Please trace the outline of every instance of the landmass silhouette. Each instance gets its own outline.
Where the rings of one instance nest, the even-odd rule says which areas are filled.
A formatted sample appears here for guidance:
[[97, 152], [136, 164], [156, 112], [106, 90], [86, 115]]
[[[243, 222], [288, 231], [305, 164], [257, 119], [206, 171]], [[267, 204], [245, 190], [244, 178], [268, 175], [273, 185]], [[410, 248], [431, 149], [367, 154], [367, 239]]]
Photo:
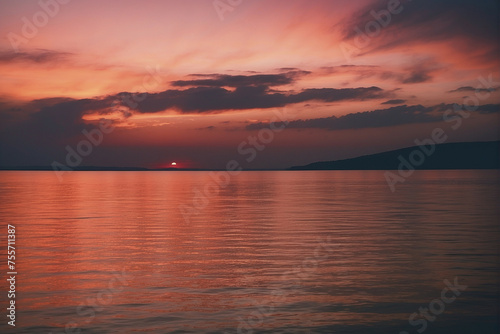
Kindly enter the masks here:
[[[416, 146], [343, 160], [315, 162], [307, 165], [290, 167], [290, 170], [398, 170], [402, 164], [410, 165], [417, 170], [448, 169], [499, 169], [500, 165], [499, 161], [500, 141], [493, 141], [491, 142], [471, 142], [439, 144], [425, 147], [420, 146]], [[424, 157], [423, 161], [418, 160], [418, 164], [414, 163], [415, 157], [420, 158]]]

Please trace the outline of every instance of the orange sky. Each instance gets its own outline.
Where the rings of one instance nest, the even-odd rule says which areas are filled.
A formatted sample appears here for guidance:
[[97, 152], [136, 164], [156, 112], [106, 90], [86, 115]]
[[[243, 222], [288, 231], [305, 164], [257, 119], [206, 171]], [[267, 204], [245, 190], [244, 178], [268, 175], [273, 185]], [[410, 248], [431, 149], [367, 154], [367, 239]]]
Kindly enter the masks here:
[[[54, 0], [17, 2], [2, 0], [0, 4], [0, 101], [0, 165], [49, 165], [53, 160], [64, 159], [66, 145], [73, 145], [83, 138], [81, 131], [103, 118], [113, 120], [116, 127], [82, 164], [87, 165], [154, 166], [181, 159], [188, 166], [221, 168], [228, 159], [239, 158], [238, 145], [258, 131], [251, 124], [268, 124], [277, 111], [287, 110], [293, 125], [275, 136], [249, 168], [276, 168], [322, 160], [330, 160], [412, 145], [415, 138], [425, 137], [439, 122], [439, 104], [463, 103], [465, 95], [474, 95], [480, 76], [493, 78], [488, 96], [468, 122], [450, 136], [452, 141], [494, 140], [498, 138], [498, 110], [500, 81], [496, 9], [496, 1], [437, 1], [401, 2], [388, 21], [388, 1], [264, 0], [223, 2], [227, 11], [219, 12], [212, 0], [146, 1], [72, 1], [66, 4]], [[138, 103], [127, 104], [118, 93], [148, 92]], [[346, 48], [357, 48], [352, 54], [346, 56]], [[33, 25], [37, 31], [33, 33], [26, 25]], [[340, 119], [330, 122], [332, 115]]]

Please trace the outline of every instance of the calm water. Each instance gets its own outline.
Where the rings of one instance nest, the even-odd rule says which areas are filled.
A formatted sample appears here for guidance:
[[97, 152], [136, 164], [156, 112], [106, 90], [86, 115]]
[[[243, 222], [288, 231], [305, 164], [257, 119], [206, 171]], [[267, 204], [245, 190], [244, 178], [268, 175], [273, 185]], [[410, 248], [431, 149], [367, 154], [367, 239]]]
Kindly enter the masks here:
[[[195, 190], [214, 184], [208, 172], [68, 172], [60, 183], [52, 172], [0, 172], [0, 212], [2, 249], [6, 245], [7, 223], [17, 228], [17, 324], [15, 332], [6, 323], [7, 287], [4, 278], [1, 286], [2, 320], [0, 331], [11, 333], [303, 333], [418, 333], [426, 323], [425, 333], [498, 333], [499, 238], [498, 171], [418, 171], [392, 194], [381, 171], [301, 171], [297, 172], [245, 172], [231, 178], [229, 185], [205, 200], [195, 196]], [[408, 317], [435, 300], [433, 306], [438, 314], [411, 326]], [[458, 296], [446, 289], [448, 304], [440, 300], [447, 279], [453, 284], [454, 280], [466, 287]], [[205, 206], [186, 220], [179, 208], [193, 205], [193, 198]]]

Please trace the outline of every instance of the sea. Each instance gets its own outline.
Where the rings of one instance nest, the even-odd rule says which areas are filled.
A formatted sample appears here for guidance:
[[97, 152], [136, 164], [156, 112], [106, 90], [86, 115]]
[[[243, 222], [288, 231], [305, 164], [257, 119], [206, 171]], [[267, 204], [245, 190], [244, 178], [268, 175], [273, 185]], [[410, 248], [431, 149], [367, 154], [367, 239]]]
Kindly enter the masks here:
[[[238, 174], [202, 171], [66, 171], [61, 179], [52, 171], [0, 171], [0, 236], [3, 258], [1, 262], [1, 333], [381, 333], [407, 334], [412, 333], [499, 333], [499, 170], [430, 170], [415, 172], [391, 190], [383, 171], [244, 171]], [[15, 256], [8, 264], [7, 252], [12, 250]], [[15, 307], [12, 327], [12, 300]]]

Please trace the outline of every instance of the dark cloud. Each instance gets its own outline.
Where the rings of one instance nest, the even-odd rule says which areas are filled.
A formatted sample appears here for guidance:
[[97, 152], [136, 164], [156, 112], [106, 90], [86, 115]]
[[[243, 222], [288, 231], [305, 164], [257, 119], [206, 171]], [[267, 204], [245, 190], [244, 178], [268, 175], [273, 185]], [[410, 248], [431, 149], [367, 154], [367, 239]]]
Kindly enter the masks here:
[[364, 80], [374, 77], [383, 80], [391, 80], [403, 84], [409, 84], [427, 82], [432, 81], [433, 77], [438, 71], [442, 70], [445, 66], [434, 59], [430, 57], [413, 57], [410, 61], [410, 65], [403, 66], [402, 71], [397, 72], [389, 71], [379, 66], [365, 65], [345, 65], [329, 67], [321, 67], [320, 71], [326, 74], [344, 74], [344, 73], [357, 75], [355, 81]]
[[367, 88], [364, 87], [360, 88], [353, 88], [337, 89], [331, 88], [311, 89], [307, 89], [295, 95], [289, 96], [290, 101], [295, 103], [308, 101], [311, 100], [319, 100], [327, 102], [332, 102], [351, 99], [361, 100], [379, 98], [384, 96], [385, 94], [381, 88], [372, 86]]
[[402, 83], [406, 84], [411, 83], [420, 83], [430, 81], [432, 78], [429, 74], [423, 71], [415, 71], [411, 73], [404, 79], [403, 79]]
[[75, 101], [74, 99], [68, 98], [47, 98], [45, 99], [39, 99], [33, 100], [27, 103], [23, 103], [16, 101], [6, 100], [0, 101], [0, 119], [2, 120], [0, 123], [0, 129], [11, 127], [20, 122], [24, 122], [28, 123], [33, 121], [34, 118], [39, 117], [35, 114], [39, 113], [46, 108], [50, 108], [66, 102]]
[[382, 78], [392, 78], [399, 82], [403, 84], [414, 84], [428, 82], [432, 81], [434, 74], [443, 68], [443, 65], [439, 64], [438, 62], [431, 58], [423, 58], [419, 59], [414, 59], [412, 64], [410, 66], [404, 67], [402, 73], [387, 72], [383, 72], [380, 76]]
[[62, 52], [46, 50], [35, 50], [37, 51], [27, 52], [1, 51], [0, 52], [0, 63], [17, 62], [22, 62], [45, 63], [58, 62], [66, 59], [72, 55], [71, 53]]
[[[230, 90], [220, 87], [195, 87], [182, 90], [168, 90], [159, 93], [145, 94], [143, 101], [133, 101], [137, 95], [126, 92], [110, 96], [84, 99], [75, 99], [60, 97], [34, 100], [27, 103], [23, 103], [8, 101], [0, 101], [0, 138], [3, 143], [4, 155], [8, 146], [10, 154], [17, 154], [15, 148], [19, 148], [19, 152], [23, 151], [36, 150], [37, 146], [54, 147], [59, 147], [61, 142], [67, 142], [82, 137], [82, 130], [92, 128], [94, 124], [89, 124], [82, 118], [87, 114], [101, 114], [103, 119], [112, 111], [120, 111], [124, 119], [130, 116], [135, 112], [142, 113], [153, 113], [169, 109], [174, 109], [181, 113], [210, 113], [223, 112], [227, 110], [237, 110], [280, 107], [290, 104], [313, 100], [328, 102], [346, 100], [360, 100], [384, 97], [388, 94], [378, 87], [368, 87], [336, 89], [332, 88], [316, 89], [308, 89], [298, 92], [277, 92], [270, 90], [268, 86], [243, 86]], [[15, 145], [8, 145], [9, 142], [15, 142]], [[206, 130], [215, 129], [207, 126]]]
[[196, 130], [213, 130], [217, 127], [213, 126], [206, 126], [208, 127], [196, 128]]
[[346, 100], [363, 100], [387, 97], [388, 93], [377, 87], [366, 87], [337, 89], [333, 88], [307, 89], [297, 93], [271, 92], [267, 86], [242, 86], [232, 91], [221, 87], [197, 87], [184, 90], [169, 90], [162, 92], [148, 95], [146, 99], [135, 107], [134, 110], [141, 113], [154, 113], [169, 109], [175, 109], [182, 113], [212, 113], [230, 110], [282, 107], [289, 104], [298, 103], [315, 100], [330, 102]]
[[71, 138], [81, 135], [81, 131], [87, 128], [92, 128], [93, 126], [86, 123], [82, 118], [85, 114], [111, 107], [113, 102], [110, 98], [94, 99], [71, 99], [70, 98], [55, 98], [35, 100], [28, 103], [11, 108], [0, 110], [0, 119], [4, 120], [0, 126], [0, 130], [3, 134], [13, 138], [19, 133], [24, 134], [26, 140], [55, 141]]
[[284, 67], [280, 68], [277, 70], [287, 72], [292, 71], [299, 70], [298, 68], [290, 67]]
[[185, 80], [180, 80], [172, 82], [173, 86], [179, 87], [192, 86], [224, 87], [234, 87], [257, 86], [277, 86], [290, 84], [296, 81], [297, 78], [310, 73], [306, 71], [290, 71], [280, 74], [261, 74], [245, 76], [243, 75], [225, 75], [221, 74], [197, 75], [198, 77], [202, 77], [205, 79]]
[[[404, 105], [383, 109], [349, 114], [338, 117], [334, 116], [323, 118], [291, 121], [286, 127], [290, 129], [315, 128], [331, 130], [339, 130], [384, 127], [412, 123], [421, 123], [438, 121], [442, 119], [441, 115], [432, 115], [433, 108], [420, 105], [409, 106]], [[270, 126], [266, 123], [256, 123], [246, 126], [246, 130], [256, 130]]]
[[345, 41], [354, 42], [354, 38], [361, 36], [357, 40], [362, 41], [370, 40], [364, 46], [358, 43], [363, 53], [375, 50], [386, 50], [402, 45], [408, 46], [416, 42], [443, 41], [449, 41], [456, 37], [461, 39], [465, 38], [470, 43], [469, 47], [483, 46], [482, 50], [489, 55], [490, 59], [495, 61], [498, 56], [498, 0], [484, 0], [480, 1], [470, 0], [422, 0], [416, 1], [404, 0], [400, 1], [403, 9], [399, 14], [391, 15], [390, 23], [381, 28], [380, 32], [372, 37], [363, 36], [356, 29], [366, 32], [366, 26], [368, 22], [376, 21], [372, 13], [373, 11], [377, 13], [387, 9], [388, 0], [375, 0], [368, 4], [357, 13], [341, 24]]
[[48, 100], [38, 100], [22, 105], [16, 106], [14, 113], [7, 110], [0, 110], [0, 119], [9, 114], [16, 116], [5, 119], [0, 125], [0, 165], [8, 161], [14, 161], [18, 164], [38, 164], [49, 165], [52, 161], [54, 156], [65, 152], [63, 148], [75, 139], [82, 136], [82, 130], [86, 128], [90, 130], [93, 126], [84, 123], [82, 116], [86, 111], [92, 109], [92, 104], [99, 103], [92, 100], [69, 100], [50, 105]]
[[37, 127], [37, 129], [48, 136], [56, 138], [61, 138], [70, 137], [81, 132], [85, 128], [85, 124], [81, 117], [86, 113], [110, 107], [112, 102], [107, 99], [81, 99], [79, 100], [72, 100], [63, 102], [48, 106], [45, 106], [31, 116], [31, 123]]
[[[51, 142], [81, 136], [82, 130], [93, 126], [82, 119], [85, 114], [101, 114], [103, 119], [111, 112], [121, 111], [123, 119], [129, 117], [134, 113], [154, 113], [171, 109], [183, 114], [196, 113], [218, 113], [230, 110], [239, 110], [281, 107], [291, 104], [315, 100], [326, 102], [349, 100], [361, 100], [381, 98], [391, 95], [377, 87], [307, 89], [300, 91], [277, 91], [269, 88], [276, 85], [292, 83], [299, 77], [309, 72], [294, 70], [279, 74], [261, 74], [244, 76], [216, 75], [196, 75], [200, 79], [190, 80], [190, 84], [197, 84], [198, 86], [185, 89], [172, 89], [157, 93], [146, 94], [137, 94], [125, 92], [109, 96], [84, 99], [75, 99], [60, 97], [34, 100], [27, 103], [0, 101], [0, 133], [9, 138], [19, 137], [15, 133], [25, 133], [24, 141], [36, 144], [39, 139]], [[50, 52], [30, 59], [40, 61], [58, 58], [56, 54]], [[20, 58], [33, 57], [21, 53]], [[232, 90], [218, 85], [235, 87]]]
[[400, 99], [393, 99], [391, 100], [390, 100], [380, 103], [384, 105], [389, 105], [402, 104], [406, 102], [406, 100]]
[[481, 113], [482, 114], [496, 113], [500, 112], [500, 104], [488, 104], [486, 105], [482, 105], [478, 107], [477, 112]]
[[[178, 87], [185, 86], [191, 87], [183, 90], [171, 89], [163, 92], [151, 94], [142, 102], [133, 108], [136, 112], [145, 113], [159, 112], [168, 109], [175, 109], [182, 113], [196, 113], [219, 112], [230, 110], [282, 107], [289, 104], [298, 103], [315, 100], [326, 102], [332, 102], [346, 100], [361, 100], [383, 98], [389, 94], [377, 87], [341, 88], [343, 89], [331, 88], [307, 89], [297, 92], [272, 90], [270, 87], [294, 83], [300, 77], [310, 73], [306, 71], [295, 70], [279, 74], [238, 75], [234, 76], [218, 74], [202, 75], [196, 75], [199, 79], [174, 81], [173, 85]], [[235, 89], [229, 89], [225, 87], [232, 87]]]
[[[443, 117], [442, 113], [447, 110], [456, 110], [456, 105], [444, 103], [430, 107], [425, 107], [421, 105], [408, 106], [408, 105], [397, 106], [389, 108], [349, 114], [338, 117], [334, 116], [323, 118], [290, 121], [286, 128], [289, 129], [298, 129], [313, 128], [329, 130], [339, 130], [369, 128], [387, 127], [406, 124], [436, 122], [442, 121]], [[500, 111], [500, 104], [479, 105], [474, 112], [482, 114], [496, 113]], [[262, 122], [246, 125], [245, 130], [258, 130], [264, 128], [268, 128], [270, 124]], [[464, 109], [462, 105], [460, 110]]]
[[320, 67], [320, 70], [324, 72], [329, 74], [336, 73], [348, 73], [354, 71], [362, 71], [368, 69], [375, 69], [380, 68], [379, 66], [375, 65], [363, 65], [343, 64], [345, 65], [331, 66], [326, 66]]
[[173, 108], [177, 110], [181, 113], [197, 113], [220, 112], [224, 110], [235, 110], [261, 108], [268, 108], [282, 106], [286, 104], [286, 96], [278, 93], [268, 93], [266, 86], [253, 86], [251, 87], [239, 87], [233, 91], [218, 87], [197, 87], [184, 90], [169, 90], [159, 93], [153, 94], [149, 94], [147, 98], [137, 106], [134, 110], [141, 113], [154, 113]]
[[476, 88], [469, 86], [465, 86], [452, 90], [450, 90], [449, 93], [460, 92], [482, 92], [480, 93], [489, 92], [493, 92], [497, 90], [498, 88], [499, 87], [492, 88], [494, 87], [488, 88]]

